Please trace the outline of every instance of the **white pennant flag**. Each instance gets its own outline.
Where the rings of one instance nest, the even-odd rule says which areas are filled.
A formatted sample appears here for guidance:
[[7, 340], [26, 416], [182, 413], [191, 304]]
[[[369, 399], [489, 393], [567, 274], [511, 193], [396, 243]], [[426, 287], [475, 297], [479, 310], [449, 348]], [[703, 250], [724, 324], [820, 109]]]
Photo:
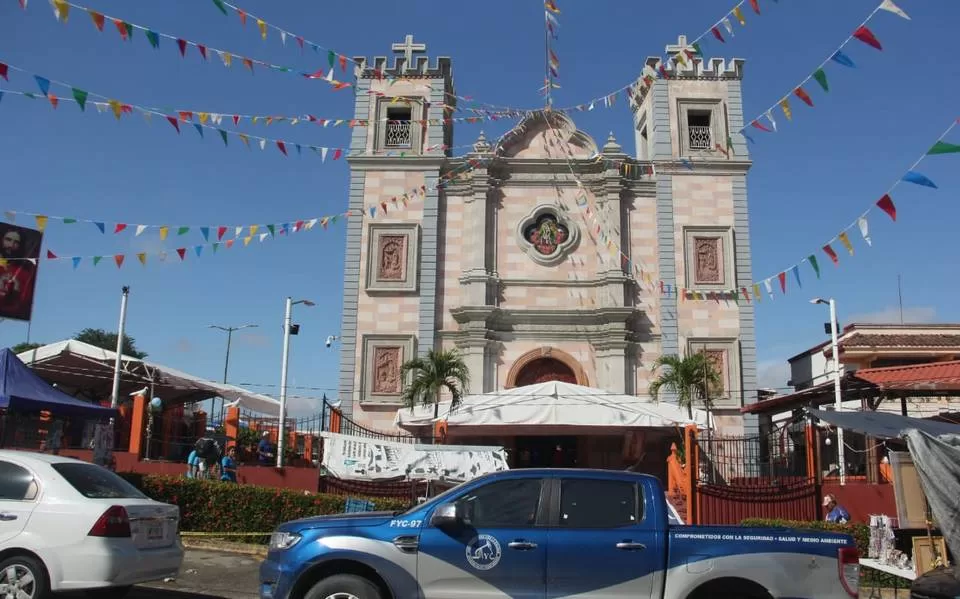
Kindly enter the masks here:
[[777, 125], [771, 113], [771, 110], [768, 110], [765, 114], [766, 118], [768, 119], [771, 124], [774, 131], [775, 133], [777, 130]]
[[335, 71], [336, 70], [332, 67], [331, 67], [325, 79], [329, 82], [334, 82], [333, 76]]
[[139, 236], [146, 230], [147, 226], [148, 225], [137, 225], [135, 236]]
[[259, 143], [261, 150], [265, 150], [266, 140], [265, 138], [260, 138]]
[[858, 217], [858, 225], [862, 236], [864, 240], [868, 246], [872, 246], [871, 240], [869, 236], [868, 222], [865, 217]]
[[287, 34], [285, 31], [281, 30], [280, 33], [282, 44], [282, 45], [286, 46], [285, 45]]
[[235, 237], [238, 238], [239, 238], [244, 228], [243, 226], [239, 226], [235, 228]]
[[262, 233], [259, 235], [259, 239], [261, 243], [269, 236], [269, 233]]
[[161, 262], [165, 262], [167, 258], [167, 252], [165, 251], [161, 251], [159, 254], [159, 259]]
[[216, 125], [220, 125], [222, 121], [222, 116], [221, 114], [213, 113], [210, 118]]
[[328, 150], [329, 149], [325, 147], [321, 147], [320, 149], [321, 157], [321, 162], [325, 162], [327, 156]]
[[770, 279], [766, 279], [764, 282], [765, 287], [768, 294], [770, 295], [771, 299], [773, 299], [773, 292], [771, 283]]
[[880, 9], [888, 11], [901, 17], [908, 20], [912, 19], [891, 0], [883, 0]]
[[316, 224], [319, 220], [317, 218], [313, 218], [306, 223], [305, 227], [307, 230], [311, 230]]
[[106, 111], [108, 107], [108, 104], [104, 103], [96, 102], [98, 103], [94, 103], [94, 104], [96, 108], [99, 113], [102, 113]]
[[727, 31], [731, 36], [735, 36], [730, 20], [728, 18], [724, 18], [722, 22], [724, 26]]

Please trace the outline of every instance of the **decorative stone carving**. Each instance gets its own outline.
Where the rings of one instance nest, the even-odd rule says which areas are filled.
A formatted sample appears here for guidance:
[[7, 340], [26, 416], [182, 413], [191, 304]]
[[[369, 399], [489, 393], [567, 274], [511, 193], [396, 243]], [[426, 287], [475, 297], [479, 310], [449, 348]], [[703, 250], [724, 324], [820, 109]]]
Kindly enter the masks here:
[[396, 394], [401, 392], [401, 366], [400, 362], [402, 351], [400, 347], [386, 347], [382, 346], [374, 348], [374, 371], [372, 392], [376, 394]]
[[575, 248], [579, 238], [579, 229], [559, 214], [554, 206], [543, 205], [536, 208], [518, 224], [518, 242], [525, 253], [536, 262], [544, 266], [552, 266], [558, 264]]
[[727, 377], [726, 364], [726, 350], [718, 349], [705, 349], [706, 358], [719, 378], [719, 386], [710, 389], [713, 394], [723, 394], [726, 389], [725, 381]]
[[380, 235], [378, 253], [379, 253], [377, 279], [383, 281], [404, 281], [406, 272], [407, 250], [407, 235]]
[[694, 237], [694, 271], [696, 284], [720, 284], [724, 283], [723, 260], [722, 239], [718, 237]]

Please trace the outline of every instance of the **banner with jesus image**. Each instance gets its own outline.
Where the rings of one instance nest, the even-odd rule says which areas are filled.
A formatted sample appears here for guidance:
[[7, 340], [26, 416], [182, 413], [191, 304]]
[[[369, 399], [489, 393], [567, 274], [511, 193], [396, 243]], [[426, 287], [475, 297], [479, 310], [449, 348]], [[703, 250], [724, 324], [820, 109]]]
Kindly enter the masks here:
[[42, 241], [42, 235], [40, 231], [0, 222], [0, 318], [29, 321], [31, 317]]

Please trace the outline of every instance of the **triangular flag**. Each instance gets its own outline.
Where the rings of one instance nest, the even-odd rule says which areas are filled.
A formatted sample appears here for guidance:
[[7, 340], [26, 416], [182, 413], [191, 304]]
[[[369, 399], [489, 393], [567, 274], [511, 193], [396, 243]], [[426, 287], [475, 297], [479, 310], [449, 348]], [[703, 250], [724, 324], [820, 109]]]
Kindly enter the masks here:
[[219, 226], [217, 232], [217, 237], [218, 241], [223, 239], [223, 237], [228, 229], [227, 228], [226, 226]]
[[943, 141], [937, 141], [931, 149], [926, 153], [929, 155], [933, 155], [953, 153], [960, 153], [960, 145], [948, 143]]
[[825, 92], [829, 92], [829, 86], [827, 81], [826, 74], [822, 68], [816, 70], [813, 75], [814, 79], [819, 83]]
[[142, 265], [146, 266], [147, 258], [147, 254], [145, 253], [138, 253], [137, 256], [138, 259]]
[[865, 217], [859, 217], [857, 222], [862, 236], [867, 245], [871, 247], [872, 243], [869, 235], [868, 222]]
[[837, 235], [838, 238], [847, 250], [850, 255], [854, 255], [854, 249], [848, 237], [846, 232], [842, 232]]
[[774, 119], [771, 113], [771, 110], [767, 110], [765, 114], [766, 117], [771, 124], [772, 127], [775, 132], [777, 129], [776, 121]]
[[882, 50], [882, 46], [870, 29], [864, 25], [861, 26], [854, 32], [853, 37], [879, 50]]
[[266, 40], [267, 36], [267, 24], [261, 19], [257, 19], [257, 24], [261, 34], [262, 39]]
[[36, 226], [39, 231], [42, 232], [45, 230], [48, 221], [48, 217], [44, 215], [35, 215]]
[[934, 182], [924, 175], [914, 171], [908, 171], [902, 178], [903, 181], [936, 189], [938, 188]]
[[195, 245], [195, 250], [197, 257], [200, 257], [202, 252], [203, 246], [201, 245], [197, 245], [196, 247]]
[[758, 2], [758, 0], [750, 0], [750, 3], [752, 7], [756, 14], [761, 15], [760, 10]]
[[204, 136], [203, 130], [203, 126], [199, 123], [193, 123], [193, 125], [198, 132], [198, 133], [202, 139]]
[[199, 52], [204, 60], [207, 60], [207, 49], [205, 45], [200, 44], [196, 44], [196, 46]]
[[754, 297], [759, 304], [762, 300], [762, 294], [760, 286], [761, 285], [757, 283], [753, 284]]
[[179, 248], [175, 250], [177, 251], [176, 252], [179, 256], [181, 260], [185, 259], [186, 248]]
[[769, 294], [772, 300], [773, 297], [773, 291], [771, 281], [768, 277], [768, 279], [764, 280], [764, 285], [768, 294]]
[[161, 226], [159, 229], [159, 235], [161, 240], [166, 240], [167, 236], [168, 236], [169, 228], [168, 226]]
[[784, 98], [780, 100], [779, 104], [782, 110], [785, 117], [788, 121], [792, 119], [792, 113], [788, 98], [784, 97]]
[[218, 243], [215, 243], [212, 245], [213, 253], [215, 253], [216, 254], [220, 245], [222, 244]]
[[175, 128], [179, 135], [180, 131], [179, 123], [176, 117], [171, 116], [167, 116], [166, 118], [169, 123]]
[[115, 225], [114, 234], [119, 233], [126, 229], [127, 225], [123, 223], [118, 223]]
[[213, 0], [213, 2], [218, 9], [225, 15], [228, 15], [227, 9], [224, 5], [222, 0]]
[[102, 234], [105, 234], [105, 224], [102, 222], [94, 222], [95, 226], [99, 229]]
[[280, 140], [276, 140], [276, 145], [281, 153], [282, 153], [286, 156], [288, 155], [287, 152], [284, 142]]
[[75, 100], [78, 105], [82, 111], [84, 111], [88, 95], [88, 92], [77, 88], [72, 88], [72, 93]]
[[65, 0], [50, 0], [54, 8], [55, 17], [63, 22], [67, 22], [69, 14], [70, 6]]
[[261, 233], [259, 236], [259, 240], [261, 243], [264, 242], [269, 235], [268, 233]]
[[854, 62], [846, 55], [842, 52], [838, 50], [831, 56], [831, 60], [846, 67], [855, 68]]
[[209, 237], [210, 229], [209, 227], [200, 227], [200, 231], [205, 241], [209, 241]]
[[[249, 228], [249, 235], [254, 236], [259, 229], [259, 225], [251, 225]], [[242, 229], [241, 227], [238, 231], [237, 236], [239, 236], [239, 230], [243, 230]]]
[[837, 254], [829, 244], [822, 247], [824, 252], [828, 255], [835, 265], [839, 265], [839, 260]]
[[244, 238], [243, 239], [244, 246], [248, 246], [249, 244], [252, 240], [252, 236], [248, 236]]
[[791, 269], [797, 282], [798, 288], [802, 288], [802, 285], [799, 272], [799, 267], [798, 265], [794, 265]]
[[909, 16], [901, 9], [891, 0], [883, 0], [880, 6], [880, 9], [888, 11], [901, 17], [908, 20], [911, 20]]
[[268, 230], [270, 235], [273, 236], [275, 235], [275, 225], [271, 224], [268, 224], [267, 227]]
[[738, 4], [732, 11], [733, 14], [737, 19], [741, 26], [745, 26], [745, 19], [743, 14]]
[[114, 259], [116, 264], [118, 268], [122, 267], [125, 257], [124, 255], [120, 254], [114, 256]]
[[73, 265], [74, 269], [78, 268], [79, 265], [82, 259], [81, 257], [73, 257], [71, 258]]
[[186, 40], [181, 39], [177, 39], [177, 44], [179, 48], [182, 57], [185, 57], [185, 55], [187, 44]]
[[191, 227], [185, 226], [180, 226], [177, 230], [177, 236], [181, 236], [189, 232], [190, 228]]
[[725, 43], [725, 40], [722, 35], [718, 28], [714, 26], [710, 29], [715, 38], [721, 42], [721, 43]]
[[780, 272], [777, 276], [780, 283], [781, 290], [785, 295], [786, 291], [786, 273], [784, 272]]
[[8, 71], [9, 69], [8, 65], [4, 63], [0, 62], [0, 75], [4, 80], [9, 81]]
[[815, 272], [818, 280], [820, 277], [820, 270], [819, 266], [818, 261], [815, 255], [810, 255], [807, 259], [811, 265]]
[[92, 20], [95, 26], [98, 30], [102, 32], [104, 26], [105, 20], [103, 15], [90, 9], [89, 13]]
[[222, 129], [218, 129], [218, 131], [222, 139], [225, 146], [228, 145], [228, 140], [226, 131]]
[[896, 221], [896, 208], [893, 202], [891, 197], [888, 195], [884, 195], [881, 199], [876, 202], [876, 205], [888, 215], [894, 221]]
[[143, 225], [141, 224], [136, 226], [135, 236], [139, 236], [146, 230], [147, 226], [148, 225]]
[[148, 40], [152, 47], [157, 48], [159, 47], [159, 36], [157, 33], [150, 30], [146, 30], [145, 34]]
[[803, 102], [812, 107], [814, 106], [812, 99], [802, 87], [799, 87], [794, 90], [794, 94], [803, 101]]
[[48, 95], [50, 86], [50, 80], [43, 77], [38, 76], [34, 76], [36, 82], [41, 92], [46, 96]]
[[103, 257], [101, 256], [94, 256], [92, 259], [93, 265], [96, 266], [101, 261]]

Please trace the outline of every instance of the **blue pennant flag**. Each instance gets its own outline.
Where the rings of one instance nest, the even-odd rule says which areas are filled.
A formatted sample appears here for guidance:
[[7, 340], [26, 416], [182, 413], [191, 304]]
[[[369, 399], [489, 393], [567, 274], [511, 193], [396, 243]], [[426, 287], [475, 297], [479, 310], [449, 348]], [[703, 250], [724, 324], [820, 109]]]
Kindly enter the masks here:
[[40, 89], [44, 96], [48, 96], [50, 85], [50, 80], [39, 76], [35, 76], [35, 79]]
[[903, 181], [932, 188], [937, 189], [937, 186], [934, 182], [924, 175], [913, 171], [908, 171], [902, 178]]
[[200, 227], [200, 231], [205, 241], [209, 241], [209, 236], [210, 228], [208, 227]]
[[740, 133], [752, 144], [754, 144], [756, 143], [754, 139], [749, 135], [743, 132]]
[[197, 245], [199, 246], [195, 246], [195, 251], [197, 256], [200, 257], [201, 253], [202, 253], [203, 247], [202, 245]]
[[854, 62], [845, 54], [838, 50], [830, 59], [840, 64], [851, 68], [855, 68]]
[[2, 101], [3, 93], [3, 91], [0, 91], [0, 101]]
[[95, 226], [99, 229], [102, 234], [105, 234], [105, 224], [102, 222], [94, 222]]
[[377, 207], [374, 206], [370, 207], [369, 211], [371, 218], [375, 217], [376, 212], [376, 208]]
[[799, 269], [798, 265], [794, 265], [791, 269], [794, 275], [797, 282], [798, 287], [802, 287], [801, 279], [800, 278]]
[[204, 136], [203, 129], [202, 125], [198, 123], [194, 123], [194, 126], [201, 138], [205, 137]]
[[79, 265], [82, 259], [81, 257], [72, 257], [73, 268], [76, 269]]

